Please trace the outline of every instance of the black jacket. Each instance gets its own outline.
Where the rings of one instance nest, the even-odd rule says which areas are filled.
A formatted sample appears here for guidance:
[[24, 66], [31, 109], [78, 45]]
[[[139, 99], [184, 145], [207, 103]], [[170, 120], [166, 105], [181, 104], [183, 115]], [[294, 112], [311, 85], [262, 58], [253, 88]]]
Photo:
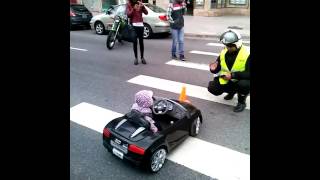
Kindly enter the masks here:
[[183, 16], [185, 11], [185, 7], [182, 5], [184, 4], [174, 3], [169, 7], [168, 14], [170, 25], [171, 28], [174, 29], [182, 29], [180, 28], [184, 27], [184, 18]]

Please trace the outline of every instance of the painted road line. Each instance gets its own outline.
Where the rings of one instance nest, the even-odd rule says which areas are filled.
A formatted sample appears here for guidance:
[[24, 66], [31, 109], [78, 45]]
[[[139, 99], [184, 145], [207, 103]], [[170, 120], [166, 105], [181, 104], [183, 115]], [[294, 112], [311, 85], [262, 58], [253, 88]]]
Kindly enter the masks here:
[[[210, 46], [220, 46], [220, 45], [225, 46], [221, 44], [219, 45], [217, 44], [219, 43], [209, 43], [205, 45]], [[207, 52], [198, 51], [201, 53], [196, 52], [196, 54], [200, 54], [207, 53]], [[250, 52], [250, 46], [246, 46], [249, 52]], [[208, 55], [210, 54], [206, 54], [204, 55]], [[218, 54], [217, 56], [219, 56]], [[191, 52], [190, 51], [190, 53], [191, 53]]]
[[202, 51], [193, 50], [188, 53], [198, 54], [205, 55], [215, 56], [219, 56], [219, 53], [215, 53]]
[[172, 152], [168, 155], [168, 159], [172, 161], [182, 165], [206, 175], [221, 180], [250, 180], [250, 155], [244, 154], [216, 144], [207, 142], [197, 138], [188, 137], [185, 141]]
[[[233, 99], [228, 101], [223, 99], [224, 95], [216, 96], [215, 96], [208, 92], [207, 87], [203, 87], [184, 83], [168, 80], [149, 76], [143, 75], [139, 75], [127, 81], [130, 83], [136, 84], [153, 88], [171, 92], [175, 93], [180, 94], [182, 87], [185, 86], [187, 95], [188, 96], [211, 101], [223, 104], [234, 106], [237, 102], [237, 97], [233, 98]], [[250, 97], [249, 95], [246, 101], [247, 105], [246, 109], [250, 109]]]
[[214, 46], [223, 47], [226, 46], [220, 43], [208, 43], [205, 45], [210, 46]]
[[83, 51], [87, 51], [89, 50], [83, 49], [78, 48], [70, 47], [70, 49], [75, 50]]
[[[215, 46], [219, 47], [223, 47], [226, 46], [220, 43], [208, 43], [205, 45], [210, 46]], [[244, 41], [243, 43], [245, 43]], [[248, 44], [248, 43], [247, 42], [247, 44]], [[247, 47], [248, 47], [248, 46], [247, 45]]]
[[202, 64], [196, 63], [185, 61], [172, 60], [165, 63], [165, 64], [177, 66], [189, 68], [202, 70], [209, 71], [209, 64]]
[[84, 102], [75, 106], [70, 109], [70, 120], [83, 126], [87, 127], [91, 129], [99, 132], [103, 132], [103, 129], [106, 124], [113, 119], [114, 119], [123, 115], [119, 113], [118, 113], [87, 103]]
[[[189, 68], [193, 69], [197, 69], [202, 70], [209, 71], [209, 64], [204, 64], [196, 63], [185, 61], [172, 60], [165, 63], [165, 64], [177, 66]], [[215, 77], [219, 76], [216, 74], [215, 74], [211, 74]]]
[[[196, 138], [188, 137], [185, 141], [176, 148], [168, 155], [167, 159], [208, 176], [222, 180], [250, 180], [250, 155], [238, 152], [225, 147]], [[112, 120], [123, 115], [119, 113], [84, 102], [75, 106], [70, 109], [70, 120], [76, 123], [96, 131], [102, 133], [105, 125]]]

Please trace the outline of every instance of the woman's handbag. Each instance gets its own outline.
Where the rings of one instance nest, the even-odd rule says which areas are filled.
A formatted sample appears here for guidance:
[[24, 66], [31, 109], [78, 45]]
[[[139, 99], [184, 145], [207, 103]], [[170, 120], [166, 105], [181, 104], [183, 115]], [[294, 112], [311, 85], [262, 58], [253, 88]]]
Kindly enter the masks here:
[[137, 35], [134, 28], [131, 24], [127, 23], [126, 24], [123, 29], [121, 35], [122, 33], [122, 35], [121, 39], [129, 42], [133, 42], [137, 41]]

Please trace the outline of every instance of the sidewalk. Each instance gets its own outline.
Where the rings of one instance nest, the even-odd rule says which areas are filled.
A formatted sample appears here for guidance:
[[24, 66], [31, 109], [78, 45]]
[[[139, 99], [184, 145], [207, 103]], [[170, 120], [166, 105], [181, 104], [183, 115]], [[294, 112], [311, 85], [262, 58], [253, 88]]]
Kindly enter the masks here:
[[[243, 39], [248, 40], [250, 39], [250, 16], [227, 16], [213, 17], [193, 16], [185, 15], [184, 17], [185, 23], [185, 37], [188, 38], [201, 38], [218, 39], [223, 32], [227, 29], [229, 28], [237, 30], [242, 36]], [[93, 12], [93, 15], [100, 14], [100, 13]]]
[[206, 38], [218, 39], [223, 32], [228, 28], [237, 30], [242, 36], [243, 39], [248, 40], [250, 39], [250, 16], [229, 16], [213, 17], [191, 16], [184, 16], [185, 22], [185, 37]]

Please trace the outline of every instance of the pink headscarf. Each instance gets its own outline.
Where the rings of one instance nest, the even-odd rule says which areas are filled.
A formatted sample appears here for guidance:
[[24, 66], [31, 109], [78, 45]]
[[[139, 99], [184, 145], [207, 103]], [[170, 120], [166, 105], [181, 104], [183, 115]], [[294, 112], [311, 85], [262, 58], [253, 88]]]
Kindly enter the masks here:
[[151, 106], [153, 105], [153, 101], [152, 96], [153, 96], [153, 92], [149, 90], [141, 90], [135, 94], [135, 102], [132, 107], [131, 109], [133, 109], [137, 110], [142, 113], [152, 113]]

